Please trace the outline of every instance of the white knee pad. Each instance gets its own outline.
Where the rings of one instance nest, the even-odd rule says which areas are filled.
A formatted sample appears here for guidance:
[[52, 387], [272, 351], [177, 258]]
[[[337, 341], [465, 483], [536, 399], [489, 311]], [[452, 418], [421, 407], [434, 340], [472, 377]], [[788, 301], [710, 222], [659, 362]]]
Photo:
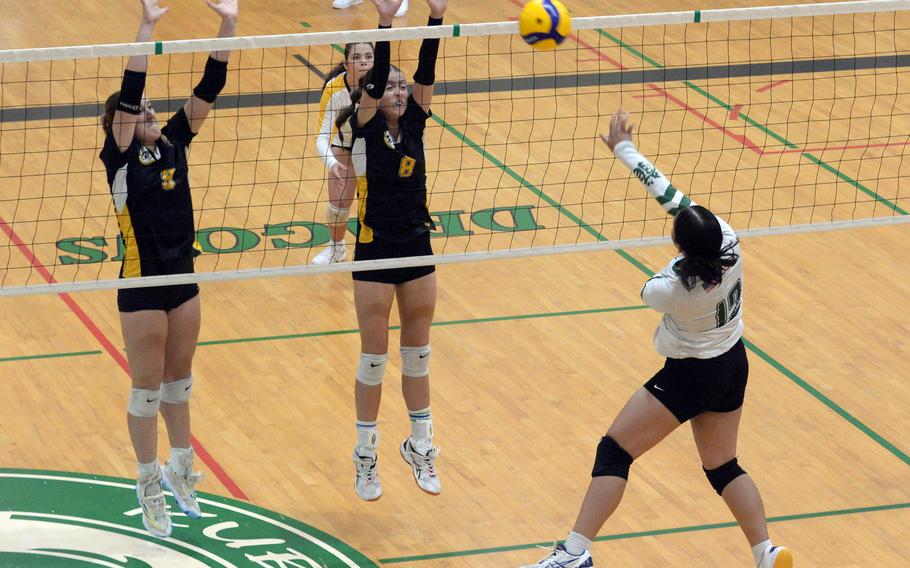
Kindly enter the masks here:
[[350, 214], [349, 208], [345, 209], [337, 207], [330, 202], [327, 205], [327, 222], [329, 225], [338, 224], [343, 224], [347, 222]]
[[403, 346], [400, 348], [402, 363], [402, 374], [406, 377], [418, 378], [429, 375], [429, 362], [431, 350], [430, 345], [428, 344], [423, 346]]
[[388, 354], [373, 354], [361, 353], [356, 374], [357, 381], [367, 385], [374, 386], [382, 384], [384, 371], [387, 363]]
[[170, 404], [178, 404], [187, 403], [190, 397], [193, 381], [192, 375], [176, 381], [163, 383], [161, 390], [161, 401]]
[[128, 404], [128, 413], [137, 417], [151, 418], [157, 415], [161, 397], [161, 387], [154, 390], [132, 388], [131, 391]]

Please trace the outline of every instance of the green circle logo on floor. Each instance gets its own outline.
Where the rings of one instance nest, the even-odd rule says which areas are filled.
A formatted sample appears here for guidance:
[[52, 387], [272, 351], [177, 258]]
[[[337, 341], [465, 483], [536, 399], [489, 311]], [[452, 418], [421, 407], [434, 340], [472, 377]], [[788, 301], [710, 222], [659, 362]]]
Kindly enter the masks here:
[[174, 528], [172, 536], [163, 540], [152, 536], [143, 529], [135, 493], [135, 482], [123, 479], [89, 475], [29, 470], [0, 469], [0, 566], [39, 568], [57, 567], [154, 568], [240, 567], [257, 566], [268, 568], [377, 568], [376, 564], [336, 538], [300, 522], [241, 501], [208, 494], [198, 494], [204, 517], [195, 520], [185, 517], [168, 496]]

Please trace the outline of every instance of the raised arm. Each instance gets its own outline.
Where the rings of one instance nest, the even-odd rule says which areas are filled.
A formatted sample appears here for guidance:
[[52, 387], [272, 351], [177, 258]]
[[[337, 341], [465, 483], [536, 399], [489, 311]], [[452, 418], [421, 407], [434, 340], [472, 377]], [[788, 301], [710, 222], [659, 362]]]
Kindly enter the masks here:
[[[191, 130], [195, 133], [200, 130], [212, 107], [217, 97], [226, 84], [227, 74], [227, 65], [231, 51], [213, 51], [207, 61], [202, 79], [194, 89], [193, 94], [185, 103], [184, 108]], [[236, 30], [236, 23], [238, 15], [238, 0], [217, 0], [213, 2], [206, 0], [206, 4], [222, 18], [218, 38], [234, 37]]]
[[[418, 67], [414, 75], [413, 97], [425, 112], [429, 113], [433, 94], [435, 78], [435, 70], [440, 40], [436, 38], [424, 38], [419, 53]], [[447, 7], [448, 0], [427, 0], [430, 12], [427, 26], [437, 26], [442, 24], [444, 13]]]
[[601, 134], [601, 138], [613, 152], [615, 156], [633, 172], [647, 190], [661, 205], [666, 212], [675, 216], [678, 211], [696, 204], [671, 184], [669, 180], [645, 157], [637, 149], [633, 140], [632, 133], [634, 126], [629, 120], [629, 114], [620, 109], [611, 115], [610, 130], [608, 135]]
[[[147, 66], [147, 56], [130, 56], [127, 64], [122, 81], [117, 109], [112, 122], [111, 131], [121, 152], [125, 151], [131, 144], [134, 136], [136, 126], [139, 120], [142, 98], [145, 86]], [[151, 40], [153, 30], [155, 25], [169, 9], [159, 7], [157, 0], [140, 0], [143, 10], [143, 15], [135, 42], [147, 42]]]
[[[374, 50], [374, 64], [369, 76], [371, 81], [365, 86], [357, 112], [357, 123], [363, 125], [370, 121], [377, 111], [379, 102], [385, 91], [390, 70], [390, 45], [388, 41], [377, 41]], [[373, 0], [380, 17], [379, 24], [379, 29], [386, 29], [391, 28], [394, 15], [400, 6], [403, 0]]]

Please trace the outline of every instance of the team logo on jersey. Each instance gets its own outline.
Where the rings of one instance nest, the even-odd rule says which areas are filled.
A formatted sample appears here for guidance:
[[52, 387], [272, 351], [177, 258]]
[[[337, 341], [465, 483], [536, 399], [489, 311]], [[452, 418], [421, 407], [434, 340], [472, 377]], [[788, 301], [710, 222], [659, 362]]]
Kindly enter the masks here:
[[172, 536], [165, 539], [154, 538], [143, 529], [135, 493], [135, 481], [80, 474], [0, 469], [0, 566], [23, 566], [36, 567], [65, 565], [118, 567], [185, 568], [257, 566], [267, 568], [284, 568], [292, 566], [322, 567], [377, 568], [376, 564], [338, 539], [305, 524], [244, 502], [200, 493], [199, 501], [203, 511], [202, 519], [191, 520], [171, 510], [174, 528]]
[[633, 172], [644, 185], [651, 186], [655, 179], [662, 177], [658, 170], [653, 166], [651, 166], [643, 162], [639, 162], [639, 163]]
[[390, 149], [395, 150], [395, 141], [390, 131], [386, 130], [383, 138], [385, 143]]
[[145, 166], [151, 165], [161, 158], [161, 154], [159, 148], [155, 145], [154, 151], [150, 151], [146, 146], [142, 145], [140, 148], [138, 158], [140, 163]]

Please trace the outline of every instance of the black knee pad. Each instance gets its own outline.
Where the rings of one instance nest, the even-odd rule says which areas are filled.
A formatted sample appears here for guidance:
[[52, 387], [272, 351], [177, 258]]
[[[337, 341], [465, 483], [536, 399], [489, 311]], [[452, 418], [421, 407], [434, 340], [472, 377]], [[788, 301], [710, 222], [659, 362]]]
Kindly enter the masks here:
[[722, 495], [723, 491], [727, 485], [740, 476], [747, 473], [740, 467], [737, 461], [737, 457], [733, 459], [715, 469], [709, 470], [703, 469], [711, 485], [719, 495]]
[[627, 480], [630, 468], [633, 462], [633, 458], [615, 440], [608, 436], [604, 436], [597, 447], [595, 462], [592, 472], [592, 477], [609, 476], [619, 477]]

